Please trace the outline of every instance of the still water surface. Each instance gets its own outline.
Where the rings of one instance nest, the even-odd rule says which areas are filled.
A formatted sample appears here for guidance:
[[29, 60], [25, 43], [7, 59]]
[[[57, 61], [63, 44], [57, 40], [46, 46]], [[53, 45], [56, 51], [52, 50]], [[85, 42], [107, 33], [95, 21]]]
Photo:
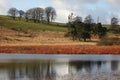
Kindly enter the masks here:
[[6, 54], [0, 54], [0, 80], [120, 80], [120, 56], [118, 55], [80, 55], [42, 55], [26, 55], [16, 54], [12, 55]]

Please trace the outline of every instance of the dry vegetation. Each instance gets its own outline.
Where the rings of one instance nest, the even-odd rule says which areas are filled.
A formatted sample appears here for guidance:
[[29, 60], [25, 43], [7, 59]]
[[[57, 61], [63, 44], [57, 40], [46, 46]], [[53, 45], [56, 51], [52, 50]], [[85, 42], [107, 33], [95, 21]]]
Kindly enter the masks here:
[[19, 31], [6, 28], [0, 28], [0, 53], [26, 53], [43, 54], [120, 54], [120, 46], [96, 46], [96, 45], [98, 41], [99, 40], [93, 39], [92, 38], [92, 42], [83, 42], [75, 41], [75, 42], [69, 38], [65, 38], [64, 36], [65, 32], [42, 31], [36, 31], [38, 32], [32, 31]]
[[19, 46], [24, 45], [28, 46], [26, 45], [67, 45], [71, 44], [75, 45], [75, 44], [79, 45], [77, 44], [84, 45], [96, 45], [96, 41], [98, 40], [93, 40], [93, 42], [85, 42], [73, 41], [72, 39], [64, 37], [65, 32], [61, 32], [49, 31], [33, 31], [27, 30], [29, 31], [23, 31], [25, 30], [20, 31], [12, 29], [5, 28], [1, 27], [3, 28], [0, 28], [0, 44], [1, 46], [10, 45], [17, 45]]

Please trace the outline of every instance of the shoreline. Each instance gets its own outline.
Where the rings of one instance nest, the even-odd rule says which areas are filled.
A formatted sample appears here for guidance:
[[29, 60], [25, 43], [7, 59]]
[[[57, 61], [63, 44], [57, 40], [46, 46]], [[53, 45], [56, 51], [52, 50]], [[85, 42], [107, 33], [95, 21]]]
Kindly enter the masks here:
[[24, 54], [82, 54], [80, 55], [84, 54], [87, 55], [85, 54], [89, 54], [93, 55], [91, 54], [95, 55], [93, 54], [102, 55], [106, 54], [109, 55], [120, 55], [120, 46], [98, 46], [90, 45], [92, 46], [88, 45], [36, 45], [38, 46], [34, 45], [32, 45], [28, 46], [30, 45], [24, 46], [26, 45], [22, 46], [24, 45], [18, 46], [12, 46], [8, 45], [10, 46], [0, 46], [0, 53], [11, 53], [15, 54], [13, 53]]

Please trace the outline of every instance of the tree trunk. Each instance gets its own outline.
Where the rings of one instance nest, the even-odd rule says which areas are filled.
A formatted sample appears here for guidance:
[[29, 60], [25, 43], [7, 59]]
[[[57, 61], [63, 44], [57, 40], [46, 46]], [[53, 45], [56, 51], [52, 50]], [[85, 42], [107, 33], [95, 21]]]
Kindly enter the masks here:
[[48, 18], [48, 21], [47, 19], [49, 25], [50, 21]]
[[84, 38], [84, 42], [86, 42], [86, 38]]

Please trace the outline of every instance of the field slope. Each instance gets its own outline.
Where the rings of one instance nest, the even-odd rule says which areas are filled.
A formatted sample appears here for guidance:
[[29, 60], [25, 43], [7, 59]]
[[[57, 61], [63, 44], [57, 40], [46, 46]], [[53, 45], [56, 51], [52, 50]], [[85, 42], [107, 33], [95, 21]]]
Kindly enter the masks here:
[[4, 27], [13, 29], [18, 30], [26, 30], [41, 31], [58, 31], [63, 32], [67, 31], [67, 28], [63, 27], [66, 25], [62, 23], [55, 23], [47, 24], [39, 23], [35, 23], [31, 21], [27, 22], [23, 19], [24, 20], [18, 20], [20, 19], [13, 20], [12, 18], [8, 16], [4, 16], [0, 15], [0, 27]]

